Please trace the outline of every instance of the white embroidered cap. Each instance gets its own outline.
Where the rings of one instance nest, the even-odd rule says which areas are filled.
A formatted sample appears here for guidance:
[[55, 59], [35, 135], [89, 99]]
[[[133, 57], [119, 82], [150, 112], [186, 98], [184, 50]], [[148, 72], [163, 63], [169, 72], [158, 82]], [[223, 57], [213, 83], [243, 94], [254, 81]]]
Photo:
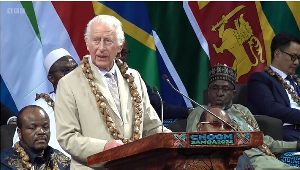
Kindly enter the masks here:
[[66, 50], [62, 48], [61, 48], [54, 50], [49, 53], [46, 57], [44, 61], [44, 67], [47, 73], [48, 74], [51, 67], [56, 61], [63, 57], [68, 55], [71, 56], [71, 54]]

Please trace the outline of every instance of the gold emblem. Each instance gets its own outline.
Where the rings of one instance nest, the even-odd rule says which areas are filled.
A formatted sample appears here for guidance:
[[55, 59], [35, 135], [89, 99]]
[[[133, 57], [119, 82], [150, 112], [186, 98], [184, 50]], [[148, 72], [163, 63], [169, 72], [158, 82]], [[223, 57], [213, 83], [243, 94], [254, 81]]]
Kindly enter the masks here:
[[[262, 47], [259, 39], [254, 35], [251, 27], [249, 23], [243, 18], [245, 14], [241, 14], [238, 18], [234, 20], [235, 29], [231, 28], [225, 29], [225, 25], [231, 17], [232, 17], [239, 11], [245, 7], [244, 5], [240, 5], [233, 10], [227, 15], [223, 15], [220, 21], [215, 25], [213, 25], [211, 31], [218, 31], [219, 38], [223, 41], [219, 48], [213, 43], [213, 47], [217, 54], [222, 53], [227, 49], [235, 58], [232, 69], [236, 70], [237, 74], [237, 82], [240, 76], [248, 73], [252, 69], [250, 68], [258, 65], [258, 57], [261, 63], [265, 62], [262, 57]], [[243, 45], [245, 43], [247, 43], [251, 52], [252, 58], [253, 56], [256, 62], [252, 63]]]

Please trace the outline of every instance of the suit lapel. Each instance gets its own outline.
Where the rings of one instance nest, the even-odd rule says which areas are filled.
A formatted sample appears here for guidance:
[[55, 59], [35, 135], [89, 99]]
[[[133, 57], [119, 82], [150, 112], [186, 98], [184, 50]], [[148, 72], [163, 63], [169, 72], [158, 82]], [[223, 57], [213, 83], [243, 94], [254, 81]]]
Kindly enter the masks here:
[[108, 88], [105, 83], [106, 80], [104, 80], [98, 71], [97, 67], [93, 64], [89, 56], [89, 63], [90, 63], [94, 78], [95, 82], [103, 96], [105, 97], [107, 101], [109, 106], [118, 117], [120, 119], [121, 119], [120, 115], [115, 113], [118, 113], [118, 110], [113, 98]]
[[127, 80], [122, 76], [120, 71], [118, 67], [116, 67], [116, 70], [118, 82], [118, 88], [120, 97], [121, 109], [121, 113], [123, 120], [123, 121], [127, 122], [127, 118], [126, 117], [128, 110], [128, 108], [132, 108], [131, 107], [127, 105], [132, 105], [132, 101], [130, 99], [128, 102], [128, 96], [131, 96], [129, 92], [129, 86]]
[[274, 83], [275, 86], [283, 98], [287, 105], [290, 105], [290, 102], [286, 91], [284, 87], [279, 81], [276, 77], [272, 77], [272, 79]]

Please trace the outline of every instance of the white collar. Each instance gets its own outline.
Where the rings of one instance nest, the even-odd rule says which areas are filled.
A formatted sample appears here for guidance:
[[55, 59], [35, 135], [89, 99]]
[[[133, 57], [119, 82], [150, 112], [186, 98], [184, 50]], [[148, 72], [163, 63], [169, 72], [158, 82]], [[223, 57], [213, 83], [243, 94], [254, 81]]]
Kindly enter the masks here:
[[284, 79], [288, 76], [285, 74], [285, 73], [271, 65], [270, 66], [270, 67], [273, 71], [277, 73]]
[[[115, 77], [116, 73], [116, 64], [114, 59], [113, 68], [112, 66], [111, 70], [107, 71], [105, 70], [101, 70], [95, 65], [96, 68], [102, 77], [105, 77], [105, 74], [109, 72], [113, 74]], [[91, 54], [89, 57], [90, 61], [91, 62], [92, 62], [91, 58]]]

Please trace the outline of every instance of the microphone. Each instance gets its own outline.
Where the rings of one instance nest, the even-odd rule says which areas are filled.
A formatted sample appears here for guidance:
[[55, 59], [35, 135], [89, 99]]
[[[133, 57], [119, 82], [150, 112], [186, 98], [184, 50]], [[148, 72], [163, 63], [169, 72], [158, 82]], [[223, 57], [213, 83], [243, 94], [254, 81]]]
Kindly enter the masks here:
[[163, 126], [164, 128], [163, 123], [163, 119], [164, 121], [163, 114], [163, 102], [160, 94], [156, 86], [154, 86], [153, 89], [154, 91], [159, 97], [161, 105], [161, 114], [162, 128], [162, 133], [163, 131]]
[[164, 80], [165, 81], [178, 93], [188, 99], [195, 104], [203, 109], [207, 112], [214, 116], [215, 117], [219, 120], [221, 121], [230, 127], [235, 131], [237, 131], [234, 127], [227, 122], [222, 119], [216, 115], [212, 112], [210, 111], [206, 108], [201, 105], [192, 99], [182, 93], [174, 87], [168, 78], [168, 76], [164, 74], [162, 75], [164, 76], [162, 76]]

